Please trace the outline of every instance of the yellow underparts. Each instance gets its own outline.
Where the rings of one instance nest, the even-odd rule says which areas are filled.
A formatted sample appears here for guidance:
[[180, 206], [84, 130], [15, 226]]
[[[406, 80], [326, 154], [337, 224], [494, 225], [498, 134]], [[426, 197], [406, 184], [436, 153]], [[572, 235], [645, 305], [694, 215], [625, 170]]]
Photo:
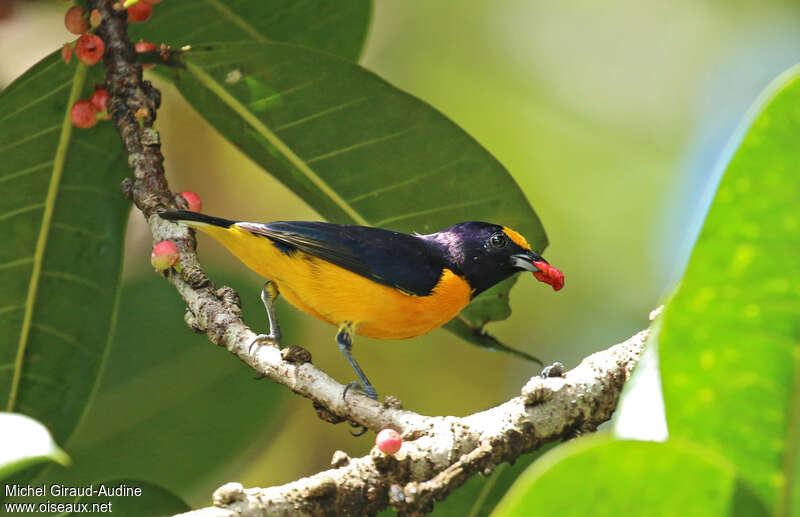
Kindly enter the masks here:
[[380, 339], [404, 339], [424, 334], [439, 327], [457, 315], [470, 302], [471, 288], [465, 280], [447, 268], [430, 295], [418, 296], [407, 294], [397, 289], [380, 284], [326, 261], [299, 251], [289, 254], [281, 252], [269, 238], [255, 235], [236, 226], [225, 228], [192, 222], [185, 223], [217, 239], [251, 269], [274, 282], [285, 299], [299, 309], [337, 327], [351, 321], [357, 334]]

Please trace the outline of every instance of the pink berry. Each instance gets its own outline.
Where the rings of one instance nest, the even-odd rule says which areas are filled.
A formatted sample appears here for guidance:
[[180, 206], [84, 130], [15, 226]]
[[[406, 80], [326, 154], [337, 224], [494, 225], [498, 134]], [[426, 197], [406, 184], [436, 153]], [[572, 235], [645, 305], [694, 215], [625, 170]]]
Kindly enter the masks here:
[[95, 107], [89, 100], [81, 99], [74, 103], [70, 111], [70, 117], [73, 124], [77, 127], [83, 129], [87, 129], [93, 127], [97, 122], [97, 112]]
[[86, 12], [84, 8], [76, 5], [70, 8], [65, 15], [65, 25], [68, 31], [74, 34], [83, 34], [89, 30], [90, 26], [86, 16]]
[[184, 191], [179, 194], [187, 201], [189, 211], [200, 212], [202, 209], [202, 203], [200, 197], [195, 193], [191, 191]]
[[137, 53], [151, 52], [157, 50], [157, 45], [151, 42], [141, 40], [135, 44], [135, 48]]
[[95, 90], [91, 97], [90, 96], [90, 101], [97, 111], [102, 114], [102, 120], [107, 120], [111, 118], [107, 113], [107, 104], [110, 99], [110, 95], [107, 90], [99, 86], [95, 86]]
[[149, 19], [152, 13], [152, 5], [144, 1], [139, 1], [139, 2], [127, 8], [128, 14], [128, 21], [134, 23], [143, 22]]
[[393, 429], [387, 428], [380, 431], [376, 437], [375, 443], [379, 450], [385, 454], [392, 455], [396, 453], [400, 450], [402, 443], [402, 438], [398, 432]]
[[103, 41], [98, 35], [87, 33], [81, 36], [77, 41], [75, 51], [77, 58], [83, 63], [90, 66], [95, 64], [100, 61], [104, 53], [104, 45]]
[[[142, 53], [155, 51], [159, 48], [154, 43], [142, 40], [141, 40], [135, 44], [135, 49], [137, 53]], [[155, 65], [151, 64], [147, 64], [142, 66], [144, 70], [145, 69], [151, 68]]]
[[65, 43], [62, 48], [61, 55], [62, 53], [62, 58], [67, 65], [70, 62], [72, 54], [72, 47], [69, 43]]
[[151, 263], [156, 270], [161, 271], [168, 269], [174, 265], [175, 265], [178, 260], [179, 254], [177, 246], [172, 241], [160, 241], [153, 247], [151, 255]]

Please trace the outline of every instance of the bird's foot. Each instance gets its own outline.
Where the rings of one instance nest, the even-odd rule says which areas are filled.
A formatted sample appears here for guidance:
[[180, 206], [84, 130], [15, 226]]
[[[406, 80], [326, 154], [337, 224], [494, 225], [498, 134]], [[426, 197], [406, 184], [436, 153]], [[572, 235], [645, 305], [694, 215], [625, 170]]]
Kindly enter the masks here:
[[259, 334], [254, 337], [250, 344], [248, 352], [251, 356], [256, 345], [271, 344], [281, 349], [281, 342], [280, 335], [276, 335], [272, 333], [268, 334]]
[[[281, 347], [280, 336], [277, 337], [271, 334], [257, 334], [249, 345], [248, 354], [252, 356], [254, 347], [259, 346], [263, 344], [271, 344], [276, 346], [279, 348]], [[254, 378], [257, 380], [261, 380], [267, 377], [265, 374], [261, 374]]]
[[364, 395], [373, 400], [378, 400], [378, 395], [376, 390], [371, 384], [367, 383], [365, 388], [357, 381], [352, 381], [345, 386], [342, 396], [345, 401], [347, 393], [350, 389], [355, 389], [363, 393]]
[[349, 425], [353, 428], [358, 428], [359, 430], [355, 432], [354, 433], [351, 429], [350, 433], [352, 436], [357, 437], [361, 436], [367, 432], [368, 428], [352, 422], [349, 422]]
[[[347, 392], [352, 388], [361, 392], [370, 399], [377, 400], [378, 398], [377, 392], [371, 384], [367, 383], [366, 387], [362, 387], [360, 383], [356, 381], [352, 381], [346, 385], [343, 391], [343, 400], [346, 399]], [[361, 436], [367, 432], [368, 428], [352, 422], [349, 422], [350, 426], [354, 428], [359, 428], [359, 431], [355, 432], [350, 432], [351, 435], [355, 437]]]

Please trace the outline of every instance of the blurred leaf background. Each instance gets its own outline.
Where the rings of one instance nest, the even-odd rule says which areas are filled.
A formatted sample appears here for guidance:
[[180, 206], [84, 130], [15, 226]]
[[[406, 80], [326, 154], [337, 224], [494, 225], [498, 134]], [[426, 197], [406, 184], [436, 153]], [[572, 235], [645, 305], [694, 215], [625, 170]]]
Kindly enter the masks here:
[[[551, 242], [544, 256], [566, 273], [567, 287], [557, 294], [526, 277], [512, 290], [512, 318], [489, 328], [505, 342], [549, 361], [559, 360], [572, 367], [584, 355], [626, 338], [647, 325], [647, 314], [679, 279], [713, 190], [709, 177], [737, 123], [760, 90], [774, 77], [800, 59], [800, 7], [790, 1], [741, 1], [611, 2], [470, 1], [377, 0], [360, 63], [395, 85], [432, 104], [482, 143], [515, 177], [541, 218]], [[151, 237], [135, 212], [128, 230], [120, 325], [95, 402], [82, 427], [65, 448], [86, 477], [141, 477], [176, 491], [193, 506], [208, 504], [210, 489], [234, 478], [248, 486], [286, 482], [326, 467], [335, 449], [359, 456], [369, 450], [372, 440], [350, 438], [346, 428], [320, 422], [307, 402], [287, 396], [266, 381], [257, 383], [236, 360], [184, 328], [178, 295], [152, 273], [147, 258]], [[402, 398], [406, 406], [427, 414], [469, 414], [513, 395], [535, 370], [531, 364], [465, 344], [445, 331], [405, 342], [356, 341], [356, 354], [381, 392]], [[262, 221], [318, 218], [303, 202], [247, 160], [203, 122], [168, 85], [160, 81], [164, 102], [159, 115], [168, 177], [173, 190], [195, 190], [204, 200], [204, 211], [224, 217]], [[7, 84], [39, 58], [73, 38], [62, 28], [64, 5], [47, 2], [16, 2], [14, 15], [0, 20], [0, 84]], [[287, 342], [308, 346], [318, 365], [344, 382], [352, 375], [333, 343], [332, 329], [283, 305], [279, 308]], [[251, 325], [264, 320], [258, 306], [259, 279], [210, 240], [201, 240], [200, 255], [219, 283], [227, 282], [241, 292]], [[204, 464], [160, 463], [156, 449], [141, 457], [146, 444], [167, 443], [153, 432], [163, 426], [175, 433], [170, 442], [190, 453], [200, 446], [209, 454]], [[218, 375], [197, 378], [185, 373], [204, 360], [219, 365]], [[136, 342], [124, 329], [151, 328], [152, 339]], [[114, 428], [103, 429], [98, 416], [118, 422]], [[245, 428], [221, 425], [237, 415]], [[67, 471], [51, 468], [48, 475], [61, 476]]]

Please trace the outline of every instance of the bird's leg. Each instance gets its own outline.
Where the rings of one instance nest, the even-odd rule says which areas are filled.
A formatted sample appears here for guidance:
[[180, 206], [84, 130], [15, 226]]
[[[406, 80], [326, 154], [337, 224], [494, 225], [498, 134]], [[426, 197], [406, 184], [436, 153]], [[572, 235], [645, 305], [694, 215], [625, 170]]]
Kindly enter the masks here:
[[358, 382], [354, 381], [348, 384], [343, 393], [344, 398], [347, 392], [350, 388], [358, 388], [368, 397], [374, 400], [378, 400], [377, 392], [368, 379], [352, 355], [351, 351], [353, 331], [352, 324], [346, 322], [340, 326], [336, 339], [340, 350], [354, 370], [358, 378]]
[[[361, 390], [366, 396], [374, 400], [378, 398], [376, 390], [369, 381], [352, 355], [351, 351], [353, 331], [352, 324], [345, 323], [340, 326], [336, 339], [340, 350], [354, 370], [359, 380], [350, 382], [345, 388], [342, 395], [344, 400], [349, 389], [354, 388]], [[367, 432], [368, 428], [350, 422], [351, 427], [360, 427], [359, 431], [354, 433], [351, 431], [352, 436], [360, 436]]]
[[256, 344], [265, 343], [271, 343], [281, 347], [281, 333], [274, 307], [274, 302], [277, 298], [279, 294], [278, 289], [274, 282], [267, 280], [264, 285], [261, 292], [261, 298], [266, 310], [269, 327], [269, 334], [260, 334], [256, 336], [250, 346], [250, 351], [252, 354], [252, 349]]

